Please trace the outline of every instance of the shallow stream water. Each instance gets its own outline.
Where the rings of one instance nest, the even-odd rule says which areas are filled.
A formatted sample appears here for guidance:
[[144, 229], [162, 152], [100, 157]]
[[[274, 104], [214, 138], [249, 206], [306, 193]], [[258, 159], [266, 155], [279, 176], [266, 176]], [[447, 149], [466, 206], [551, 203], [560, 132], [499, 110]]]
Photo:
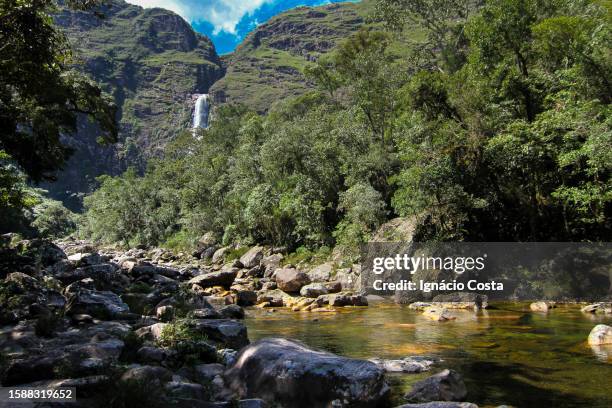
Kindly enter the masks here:
[[441, 359], [429, 372], [418, 374], [395, 374], [389, 376], [393, 401], [397, 405], [404, 403], [401, 396], [409, 390], [413, 383], [446, 368], [452, 368], [463, 374], [469, 394], [466, 400], [484, 407], [506, 404], [516, 407], [579, 407], [612, 408], [612, 346], [595, 348], [588, 345], [586, 340], [591, 329], [598, 323], [612, 325], [612, 318], [580, 313], [580, 306], [563, 306], [546, 313], [530, 312], [528, 304], [500, 303], [485, 311], [453, 310], [456, 320], [445, 322], [429, 321], [407, 307], [383, 302], [360, 308], [345, 308], [335, 313], [293, 312], [280, 308], [273, 312], [267, 309], [251, 309], [246, 320], [251, 341], [270, 336], [280, 336], [299, 340], [312, 347], [355, 358], [399, 358], [412, 355], [434, 356]]

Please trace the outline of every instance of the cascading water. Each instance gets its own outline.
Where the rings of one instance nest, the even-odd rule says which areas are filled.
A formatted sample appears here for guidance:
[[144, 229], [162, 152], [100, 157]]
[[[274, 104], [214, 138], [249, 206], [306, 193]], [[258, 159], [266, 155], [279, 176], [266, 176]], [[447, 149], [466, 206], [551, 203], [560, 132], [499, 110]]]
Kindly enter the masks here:
[[209, 94], [202, 94], [198, 96], [196, 101], [195, 106], [193, 117], [193, 129], [203, 128], [207, 129], [209, 125], [209, 115], [210, 109]]

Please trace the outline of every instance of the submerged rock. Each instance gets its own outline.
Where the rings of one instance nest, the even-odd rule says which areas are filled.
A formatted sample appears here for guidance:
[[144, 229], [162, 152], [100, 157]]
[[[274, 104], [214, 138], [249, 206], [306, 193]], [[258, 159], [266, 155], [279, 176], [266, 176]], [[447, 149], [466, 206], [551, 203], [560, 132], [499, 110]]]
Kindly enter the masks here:
[[423, 309], [423, 316], [431, 320], [438, 321], [444, 321], [453, 320], [456, 318], [450, 315], [447, 309], [442, 307], [436, 306], [430, 306]]
[[413, 402], [448, 401], [459, 401], [466, 397], [467, 393], [466, 387], [461, 376], [453, 370], [446, 369], [441, 372], [425, 379], [414, 384], [411, 391], [404, 396], [406, 400]]
[[605, 314], [611, 314], [612, 312], [612, 303], [602, 302], [598, 302], [600, 303], [591, 304], [584, 307], [580, 310], [584, 313]]
[[612, 344], [612, 327], [603, 324], [599, 324], [593, 328], [589, 335], [588, 340], [589, 345], [599, 345]]
[[419, 357], [405, 357], [407, 358], [394, 360], [374, 359], [369, 360], [387, 372], [418, 373], [429, 370], [434, 361], [430, 359]]
[[539, 302], [534, 302], [530, 304], [530, 308], [532, 311], [541, 312], [547, 312], [551, 309], [556, 307], [556, 306], [555, 302], [545, 301], [537, 301]]
[[389, 388], [384, 379], [384, 372], [372, 362], [341, 357], [327, 352], [313, 350], [298, 342], [280, 338], [268, 338], [256, 342], [243, 349], [239, 354], [236, 362], [225, 374], [226, 384], [242, 398], [260, 398], [269, 402], [299, 408], [310, 408], [335, 406], [373, 407], [383, 402], [388, 396]]

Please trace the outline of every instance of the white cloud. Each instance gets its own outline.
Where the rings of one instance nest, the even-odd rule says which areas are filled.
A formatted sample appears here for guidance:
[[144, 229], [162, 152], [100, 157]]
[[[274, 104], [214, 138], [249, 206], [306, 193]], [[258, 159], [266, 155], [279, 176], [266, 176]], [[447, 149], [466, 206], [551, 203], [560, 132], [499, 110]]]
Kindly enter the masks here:
[[236, 26], [242, 18], [244, 16], [251, 13], [260, 7], [265, 3], [270, 3], [275, 0], [126, 0], [130, 3], [146, 8], [158, 7], [167, 9], [175, 12], [191, 23], [205, 21], [210, 23], [214, 26], [215, 34], [224, 31], [231, 34], [236, 34]]

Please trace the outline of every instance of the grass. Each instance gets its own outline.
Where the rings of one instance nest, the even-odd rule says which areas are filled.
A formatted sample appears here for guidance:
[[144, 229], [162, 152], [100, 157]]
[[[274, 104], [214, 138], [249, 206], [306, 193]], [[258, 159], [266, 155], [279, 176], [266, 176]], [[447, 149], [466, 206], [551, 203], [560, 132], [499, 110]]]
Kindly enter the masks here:
[[315, 266], [323, 263], [327, 261], [331, 254], [331, 250], [328, 246], [323, 246], [314, 251], [309, 249], [305, 247], [300, 247], [296, 249], [296, 251], [288, 255], [283, 259], [282, 264], [287, 265]]

